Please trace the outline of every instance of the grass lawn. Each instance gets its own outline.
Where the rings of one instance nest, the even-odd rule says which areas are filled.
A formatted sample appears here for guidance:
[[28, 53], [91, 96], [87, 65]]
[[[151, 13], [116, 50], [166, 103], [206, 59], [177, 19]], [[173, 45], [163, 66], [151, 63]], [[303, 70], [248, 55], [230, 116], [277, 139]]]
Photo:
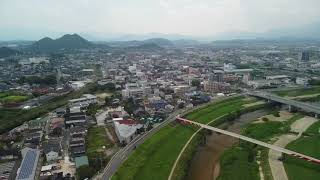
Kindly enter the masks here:
[[269, 122], [259, 123], [249, 124], [244, 130], [243, 134], [246, 136], [254, 138], [258, 140], [265, 141], [269, 140], [268, 139], [276, 134], [279, 134], [283, 132], [283, 124], [285, 123], [274, 121], [267, 121]]
[[[303, 179], [308, 180], [318, 180], [320, 176], [320, 166], [317, 164], [305, 161], [294, 157], [288, 156], [286, 156], [286, 160], [285, 158], [284, 164], [289, 180], [299, 180]], [[306, 134], [310, 135], [308, 136], [299, 138], [299, 139], [288, 144], [286, 148], [314, 157], [318, 159], [320, 159], [320, 135], [319, 130], [320, 126], [320, 122], [316, 122], [311, 126], [307, 129]]]
[[318, 135], [320, 134], [320, 121], [318, 121], [312, 125], [305, 131], [307, 134]]
[[220, 163], [221, 169], [219, 177], [216, 179], [221, 180], [259, 180], [260, 178], [258, 172], [258, 166], [256, 162], [256, 161], [248, 161], [249, 155], [248, 151], [247, 151], [241, 147], [233, 147], [233, 148], [226, 150], [222, 155]]
[[301, 89], [291, 90], [283, 91], [279, 91], [273, 92], [276, 94], [280, 96], [285, 96], [292, 97], [304, 95], [308, 95], [320, 93], [320, 86], [314, 86], [316, 87]]
[[[224, 152], [220, 159], [220, 174], [217, 180], [231, 180], [235, 179], [244, 180], [255, 180], [260, 178], [259, 176], [258, 165], [255, 160], [250, 162], [249, 156], [250, 152], [252, 156], [256, 156], [257, 148], [262, 148], [258, 146], [257, 147], [253, 144], [242, 141], [240, 143], [231, 148]], [[246, 136], [254, 138], [259, 140], [266, 141], [273, 136], [282, 132], [282, 128], [284, 125], [284, 123], [275, 121], [269, 121], [267, 122], [250, 124], [243, 130], [242, 134]], [[267, 162], [267, 157], [262, 151], [262, 157], [261, 161], [263, 168], [267, 173], [270, 169], [266, 166]]]
[[0, 101], [4, 103], [16, 103], [25, 101], [29, 99], [29, 98], [28, 96], [18, 95], [9, 95], [11, 96], [2, 97]]
[[109, 140], [106, 134], [105, 128], [103, 127], [92, 127], [88, 129], [88, 133], [86, 138], [86, 150], [88, 157], [94, 157], [98, 155], [102, 152], [104, 151], [102, 147], [104, 146], [107, 148], [109, 148], [113, 146], [113, 144]]
[[[126, 179], [130, 180], [134, 179], [143, 180], [163, 180], [167, 179], [173, 164], [184, 145], [195, 131], [198, 128], [190, 126], [185, 126], [173, 123], [160, 130], [136, 149], [120, 167], [111, 179], [115, 180]], [[207, 123], [211, 120], [228, 113], [242, 108], [242, 105], [251, 102], [244, 101], [244, 97], [237, 97], [213, 104], [211, 104], [186, 115], [186, 118], [194, 120], [203, 123]]]

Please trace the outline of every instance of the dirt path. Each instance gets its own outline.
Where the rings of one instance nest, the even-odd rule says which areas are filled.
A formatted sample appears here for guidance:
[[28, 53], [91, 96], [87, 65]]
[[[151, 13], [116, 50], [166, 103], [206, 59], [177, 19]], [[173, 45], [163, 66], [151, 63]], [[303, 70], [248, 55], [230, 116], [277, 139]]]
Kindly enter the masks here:
[[111, 133], [110, 133], [108, 128], [106, 126], [105, 130], [108, 137], [113, 143], [117, 143], [116, 142]]
[[[291, 142], [299, 138], [304, 131], [308, 129], [311, 125], [317, 121], [317, 119], [310, 117], [304, 117], [294, 122], [291, 126], [291, 130], [298, 133], [298, 135], [287, 134], [280, 136], [278, 140], [273, 144], [280, 147], [284, 147]], [[273, 177], [274, 180], [288, 180], [288, 178], [284, 167], [282, 162], [277, 159], [282, 156], [282, 153], [270, 149], [269, 152], [268, 156], [269, 160], [269, 163]]]

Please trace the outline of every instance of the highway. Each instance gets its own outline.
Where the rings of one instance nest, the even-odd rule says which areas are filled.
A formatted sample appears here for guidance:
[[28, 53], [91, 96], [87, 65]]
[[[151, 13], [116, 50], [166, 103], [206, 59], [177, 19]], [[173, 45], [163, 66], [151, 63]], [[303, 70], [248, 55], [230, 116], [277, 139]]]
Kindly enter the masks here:
[[307, 161], [313, 162], [319, 164], [320, 164], [320, 160], [300, 153], [296, 152], [280, 147], [263, 142], [258, 140], [241, 135], [231, 132], [217, 128], [203, 124], [199, 123], [187, 119], [181, 118], [179, 115], [176, 119], [179, 121], [183, 122], [181, 123], [191, 124], [207, 129], [223, 134], [230, 136], [246, 141], [265, 147], [282, 153], [297, 157], [298, 158], [303, 159]]
[[320, 113], [320, 107], [315, 105], [302, 102], [290, 99], [287, 99], [270, 93], [259, 91], [251, 91], [253, 92], [248, 92], [249, 95], [262, 98], [273, 101], [278, 102], [282, 104], [284, 104], [301, 109], [307, 112], [316, 113], [314, 114], [319, 115]]

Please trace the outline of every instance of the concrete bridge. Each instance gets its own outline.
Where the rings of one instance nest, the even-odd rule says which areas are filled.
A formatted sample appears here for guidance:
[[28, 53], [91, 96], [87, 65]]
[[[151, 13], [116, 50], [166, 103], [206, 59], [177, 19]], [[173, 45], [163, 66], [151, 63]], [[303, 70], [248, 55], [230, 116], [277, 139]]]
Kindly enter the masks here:
[[320, 114], [320, 107], [316, 105], [311, 104], [298, 101], [290, 99], [286, 99], [286, 98], [275, 95], [267, 92], [259, 91], [252, 91], [247, 93], [249, 95], [265, 99], [269, 101], [277, 102], [283, 104], [288, 105], [289, 107], [289, 111], [291, 111], [293, 107], [299, 109], [303, 110], [303, 111], [315, 114], [315, 116], [317, 119]]

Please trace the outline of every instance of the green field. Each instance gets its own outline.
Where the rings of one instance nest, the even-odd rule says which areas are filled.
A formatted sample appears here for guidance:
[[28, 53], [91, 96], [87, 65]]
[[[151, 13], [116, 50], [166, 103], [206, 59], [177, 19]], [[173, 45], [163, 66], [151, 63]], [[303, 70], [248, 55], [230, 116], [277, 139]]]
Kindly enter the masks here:
[[[157, 180], [167, 179], [173, 164], [184, 145], [195, 131], [198, 128], [190, 126], [185, 126], [175, 123], [173, 123], [160, 130], [135, 150], [121, 166], [111, 179], [116, 180], [122, 179]], [[206, 123], [221, 116], [237, 110], [241, 109], [243, 104], [253, 102], [251, 101], [245, 101], [243, 97], [239, 97], [212, 104], [192, 112], [185, 117], [202, 123]]]
[[29, 99], [29, 98], [28, 96], [16, 95], [12, 95], [8, 96], [1, 98], [0, 102], [1, 101], [3, 103], [17, 103], [25, 101]]
[[[94, 170], [94, 174], [102, 168], [106, 166], [107, 162], [109, 161], [109, 157], [106, 156], [105, 151], [107, 149], [113, 147], [114, 144], [110, 141], [106, 133], [105, 127], [90, 127], [87, 134], [86, 139], [86, 154], [88, 158], [90, 167]], [[105, 149], [103, 149], [103, 146], [105, 146]]]
[[304, 95], [308, 95], [320, 93], [320, 86], [316, 86], [311, 88], [297, 89], [293, 90], [279, 91], [273, 92], [276, 94], [280, 96], [284, 96], [293, 97]]
[[88, 129], [88, 133], [86, 137], [86, 150], [87, 154], [89, 157], [94, 156], [94, 157], [100, 155], [98, 154], [104, 151], [102, 147], [104, 146], [107, 148], [109, 148], [113, 146], [113, 143], [110, 142], [106, 134], [105, 128], [103, 127], [92, 127]]
[[0, 102], [4, 104], [11, 103], [17, 103], [25, 101], [31, 98], [31, 96], [26, 95], [20, 92], [10, 91], [6, 91], [8, 92], [0, 92]]
[[[285, 156], [284, 166], [286, 170], [289, 180], [299, 180], [303, 179], [308, 180], [318, 180], [320, 176], [320, 166], [317, 164], [309, 162], [293, 157], [289, 156]], [[288, 144], [286, 148], [314, 157], [318, 159], [320, 159], [320, 135], [319, 130], [320, 126], [320, 122], [317, 122], [310, 127], [309, 127], [307, 131], [306, 132], [309, 136], [302, 137], [297, 140], [292, 142]]]
[[258, 180], [260, 179], [258, 173], [258, 166], [255, 160], [250, 160], [250, 156], [248, 151], [242, 147], [236, 146], [225, 151], [222, 156], [220, 162], [221, 169], [219, 177], [216, 179], [221, 180]]

